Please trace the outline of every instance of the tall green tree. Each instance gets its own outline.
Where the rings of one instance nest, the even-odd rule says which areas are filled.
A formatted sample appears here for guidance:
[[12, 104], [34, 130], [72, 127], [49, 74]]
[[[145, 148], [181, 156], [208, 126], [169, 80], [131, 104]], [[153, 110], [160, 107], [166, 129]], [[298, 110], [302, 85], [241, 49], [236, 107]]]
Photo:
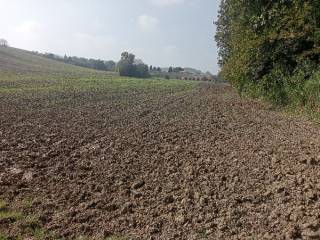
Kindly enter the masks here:
[[[219, 48], [219, 63], [221, 67], [221, 75], [228, 80], [242, 93], [255, 91], [258, 95], [265, 96], [271, 100], [280, 103], [285, 103], [290, 101], [290, 95], [292, 91], [303, 91], [307, 83], [313, 77], [313, 72], [318, 70], [320, 62], [320, 1], [310, 0], [222, 0], [219, 13], [219, 17], [217, 23], [217, 32], [215, 38]], [[299, 78], [294, 78], [298, 73], [302, 76]]]
[[150, 76], [149, 73], [149, 69], [148, 65], [142, 63], [136, 64], [135, 63], [135, 55], [127, 52], [123, 52], [121, 55], [121, 59], [118, 63], [117, 66], [120, 76], [136, 77], [141, 78], [146, 78]]

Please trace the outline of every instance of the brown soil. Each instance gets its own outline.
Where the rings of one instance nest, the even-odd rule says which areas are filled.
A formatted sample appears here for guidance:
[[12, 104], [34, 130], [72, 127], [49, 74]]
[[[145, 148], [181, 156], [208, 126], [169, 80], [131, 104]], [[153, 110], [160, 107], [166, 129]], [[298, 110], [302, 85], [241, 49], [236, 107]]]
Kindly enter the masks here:
[[[41, 98], [34, 102], [16, 102], [11, 99], [1, 98], [0, 133], [0, 198], [10, 201], [20, 199], [33, 198], [32, 212], [38, 215], [48, 231], [55, 231], [70, 240], [80, 235], [105, 237], [116, 234], [136, 239], [320, 239], [320, 142], [319, 127], [312, 123], [299, 119], [286, 117], [257, 102], [241, 99], [228, 87], [204, 84], [191, 92], [162, 96], [133, 92], [122, 96], [97, 94], [78, 96], [72, 105], [47, 108], [41, 105]], [[126, 99], [130, 105], [120, 104]]]

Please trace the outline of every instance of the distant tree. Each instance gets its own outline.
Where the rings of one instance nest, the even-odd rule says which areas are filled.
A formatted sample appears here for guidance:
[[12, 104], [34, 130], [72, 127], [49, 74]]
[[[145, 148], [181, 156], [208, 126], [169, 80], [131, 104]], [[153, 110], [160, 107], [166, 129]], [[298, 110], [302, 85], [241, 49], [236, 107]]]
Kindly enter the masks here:
[[118, 64], [117, 66], [120, 76], [125, 76], [134, 77], [135, 73], [135, 65], [131, 64], [127, 61], [121, 60]]
[[140, 64], [144, 64], [144, 62], [140, 59], [135, 58], [134, 63], [136, 65]]
[[130, 64], [134, 64], [135, 59], [135, 55], [127, 52], [123, 52], [121, 55], [121, 61], [126, 61]]
[[35, 53], [37, 54], [53, 60], [54, 60], [82, 67], [90, 68], [98, 70], [107, 71], [115, 71], [116, 69], [116, 63], [113, 61], [106, 61], [100, 60], [75, 57], [76, 56], [72, 57], [68, 56], [65, 54], [63, 57], [61, 56], [50, 53], [41, 54], [39, 53]]
[[8, 47], [9, 46], [8, 41], [4, 39], [0, 39], [0, 46], [4, 47]]
[[53, 60], [56, 58], [54, 54], [50, 53], [46, 53], [45, 56], [50, 59], [54, 59]]
[[122, 53], [121, 54], [121, 60], [128, 60], [129, 56], [129, 53], [128, 52], [124, 52]]
[[146, 78], [150, 76], [149, 74], [148, 67], [146, 64], [137, 64], [139, 65], [135, 65], [135, 75], [133, 76], [140, 78]]
[[69, 58], [65, 53], [63, 60], [65, 63], [69, 63]]
[[145, 78], [149, 77], [149, 67], [141, 61], [138, 61], [141, 63], [135, 64], [135, 55], [127, 52], [123, 52], [121, 55], [121, 59], [118, 63], [117, 66], [120, 76], [127, 76], [132, 77]]
[[135, 55], [131, 54], [127, 52], [123, 52], [121, 55], [121, 60], [119, 61], [117, 66], [119, 71], [120, 76], [129, 76], [133, 77], [135, 73], [135, 67], [134, 65]]
[[153, 71], [153, 67], [154, 66], [150, 65], [150, 71]]
[[161, 72], [162, 71], [160, 67], [158, 67], [157, 70], [159, 72]]
[[116, 67], [116, 63], [113, 61], [106, 61], [104, 62], [106, 70], [109, 71], [115, 71]]
[[173, 72], [173, 68], [171, 67], [169, 67], [168, 72], [171, 73]]
[[173, 72], [177, 72], [176, 73], [184, 71], [184, 69], [180, 67], [175, 67], [177, 68], [173, 68]]
[[89, 61], [92, 68], [98, 70], [107, 70], [105, 65], [104, 62], [105, 61], [99, 60], [90, 59]]

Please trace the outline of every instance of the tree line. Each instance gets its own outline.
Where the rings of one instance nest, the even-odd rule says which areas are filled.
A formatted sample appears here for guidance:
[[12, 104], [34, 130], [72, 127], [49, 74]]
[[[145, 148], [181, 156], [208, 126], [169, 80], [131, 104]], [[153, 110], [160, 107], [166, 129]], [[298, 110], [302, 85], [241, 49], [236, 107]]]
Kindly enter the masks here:
[[98, 70], [107, 71], [115, 71], [116, 67], [116, 63], [113, 61], [105, 61], [98, 59], [99, 60], [94, 59], [90, 59], [81, 57], [74, 57], [76, 56], [71, 57], [66, 55], [64, 57], [50, 53], [44, 53], [43, 56], [50, 59], [66, 63], [66, 64], [70, 64], [82, 67], [90, 68]]
[[[119, 76], [123, 76], [141, 78], [149, 78], [152, 74], [153, 76], [158, 75], [162, 73], [162, 69], [160, 67], [156, 67], [151, 65], [149, 66], [139, 59], [136, 59], [136, 56], [133, 54], [128, 52], [124, 52], [121, 54], [121, 58], [119, 62], [109, 61], [105, 61], [98, 59], [90, 59], [81, 57], [77, 57], [73, 56], [73, 57], [65, 55], [64, 57], [51, 53], [46, 53], [42, 54], [34, 51], [35, 54], [43, 56], [47, 58], [65, 63], [88, 68], [105, 71], [114, 71], [119, 72]], [[184, 71], [186, 69], [179, 67], [169, 67], [168, 73], [179, 73]]]
[[310, 0], [222, 0], [217, 25], [217, 32], [215, 37], [219, 48], [219, 63], [221, 67], [221, 75], [233, 85], [240, 93], [258, 97], [263, 97], [277, 104], [291, 104], [313, 108], [320, 106], [320, 1]]
[[184, 68], [178, 67], [169, 67], [168, 72], [171, 73], [177, 73], [185, 71], [184, 70]]
[[150, 67], [142, 62], [142, 60], [136, 59], [135, 55], [128, 52], [124, 52], [121, 54], [121, 58], [119, 62], [115, 62], [111, 60], [109, 61], [105, 61], [98, 59], [90, 59], [81, 57], [77, 57], [73, 56], [73, 57], [65, 55], [64, 57], [51, 53], [41, 54], [36, 52], [34, 53], [53, 60], [59, 61], [68, 64], [104, 71], [115, 71], [119, 72], [120, 76], [124, 76], [142, 78], [146, 78], [150, 77], [150, 72], [154, 73], [162, 71], [160, 67], [156, 67], [150, 66]]

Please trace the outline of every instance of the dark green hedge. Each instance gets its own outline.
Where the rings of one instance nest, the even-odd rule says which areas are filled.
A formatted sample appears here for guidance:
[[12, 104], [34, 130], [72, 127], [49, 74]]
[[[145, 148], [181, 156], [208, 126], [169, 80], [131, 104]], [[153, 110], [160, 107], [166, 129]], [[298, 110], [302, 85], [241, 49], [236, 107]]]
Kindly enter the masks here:
[[221, 75], [233, 85], [242, 94], [250, 94], [258, 97], [262, 96], [278, 104], [295, 104], [314, 108], [320, 106], [320, 64], [320, 0], [222, 0], [219, 18], [217, 22], [217, 31], [216, 38], [220, 51], [220, 55]]

